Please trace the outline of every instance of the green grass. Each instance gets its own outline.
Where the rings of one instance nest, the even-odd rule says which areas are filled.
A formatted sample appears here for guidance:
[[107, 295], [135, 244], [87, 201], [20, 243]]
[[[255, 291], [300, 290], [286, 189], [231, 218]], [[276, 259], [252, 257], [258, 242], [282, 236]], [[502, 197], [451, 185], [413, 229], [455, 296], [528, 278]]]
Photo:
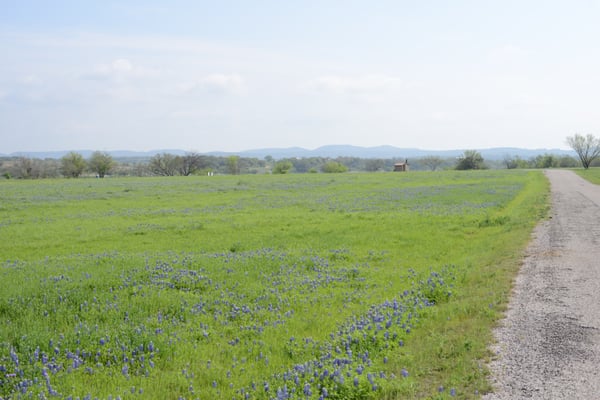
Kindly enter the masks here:
[[582, 177], [590, 182], [595, 184], [600, 185], [600, 168], [596, 167], [595, 168], [583, 169], [575, 169], [574, 172], [575, 172]]
[[274, 398], [285, 387], [291, 398], [319, 397], [325, 388], [330, 398], [450, 398], [451, 388], [459, 398], [473, 398], [490, 389], [485, 366], [493, 326], [502, 315], [523, 250], [535, 223], [546, 214], [548, 184], [539, 171], [487, 171], [464, 172], [284, 175], [21, 181], [2, 181], [0, 187], [0, 317], [4, 322], [0, 327], [0, 398], [55, 393], [62, 397], [136, 398]]

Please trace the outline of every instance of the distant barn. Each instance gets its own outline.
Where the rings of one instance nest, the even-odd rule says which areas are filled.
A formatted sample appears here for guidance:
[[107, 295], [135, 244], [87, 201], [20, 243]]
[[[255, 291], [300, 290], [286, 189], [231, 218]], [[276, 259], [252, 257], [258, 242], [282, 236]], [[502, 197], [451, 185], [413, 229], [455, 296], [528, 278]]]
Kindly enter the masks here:
[[409, 167], [408, 160], [405, 160], [405, 162], [399, 162], [394, 164], [394, 171], [397, 172], [404, 172], [408, 171]]

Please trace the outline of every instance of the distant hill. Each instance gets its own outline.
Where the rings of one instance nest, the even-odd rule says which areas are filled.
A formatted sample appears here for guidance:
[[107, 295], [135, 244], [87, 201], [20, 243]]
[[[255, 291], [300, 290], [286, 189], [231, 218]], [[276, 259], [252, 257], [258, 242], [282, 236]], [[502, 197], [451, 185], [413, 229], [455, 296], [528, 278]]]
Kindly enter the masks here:
[[[201, 153], [206, 155], [223, 156], [238, 155], [243, 157], [260, 158], [270, 156], [276, 159], [288, 158], [327, 157], [331, 158], [342, 157], [375, 158], [388, 159], [392, 158], [401, 159], [418, 158], [429, 155], [439, 156], [443, 158], [451, 158], [460, 156], [466, 149], [446, 150], [427, 150], [412, 148], [400, 148], [387, 145], [372, 147], [364, 147], [348, 145], [328, 145], [311, 150], [299, 147], [281, 148], [271, 148], [255, 149], [237, 152], [220, 152], [216, 151]], [[503, 148], [476, 149], [487, 160], [501, 160], [508, 156], [526, 159], [545, 154], [576, 156], [575, 152], [571, 150], [553, 149], [529, 149], [507, 147]], [[145, 152], [124, 150], [110, 151], [107, 152], [117, 159], [130, 158], [148, 158], [160, 153], [168, 153], [182, 156], [186, 151], [178, 149], [160, 149]], [[20, 152], [8, 154], [0, 154], [0, 156], [9, 157], [52, 158], [57, 159], [62, 157], [70, 151], [53, 151], [49, 152]], [[75, 150], [86, 158], [93, 154], [93, 150]]]

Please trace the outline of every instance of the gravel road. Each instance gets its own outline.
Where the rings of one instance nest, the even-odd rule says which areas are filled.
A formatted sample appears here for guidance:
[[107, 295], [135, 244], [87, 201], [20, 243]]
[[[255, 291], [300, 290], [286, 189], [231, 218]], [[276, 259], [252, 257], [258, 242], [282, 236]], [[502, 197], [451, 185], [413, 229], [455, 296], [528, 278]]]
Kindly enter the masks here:
[[492, 350], [497, 355], [490, 365], [495, 392], [485, 395], [483, 399], [600, 399], [600, 187], [589, 183], [570, 171], [562, 170], [549, 170], [545, 173], [551, 183], [552, 201], [551, 218], [538, 225], [518, 276], [506, 316], [495, 333], [497, 342]]

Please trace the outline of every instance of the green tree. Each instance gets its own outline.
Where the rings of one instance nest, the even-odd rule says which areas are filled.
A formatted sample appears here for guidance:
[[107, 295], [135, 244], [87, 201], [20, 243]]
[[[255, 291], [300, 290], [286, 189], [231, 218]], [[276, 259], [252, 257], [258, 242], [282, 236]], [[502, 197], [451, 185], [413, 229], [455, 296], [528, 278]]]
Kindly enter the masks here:
[[106, 174], [108, 174], [115, 165], [115, 163], [111, 155], [105, 152], [96, 151], [93, 152], [88, 161], [88, 169], [93, 172], [96, 173], [99, 178], [104, 178]]
[[533, 167], [536, 168], [546, 169], [558, 166], [558, 160], [554, 155], [546, 153], [546, 154], [536, 156], [532, 161], [533, 163]]
[[484, 160], [482, 156], [478, 151], [474, 150], [466, 150], [461, 157], [459, 157], [457, 164], [455, 168], [459, 170], [485, 169]]
[[74, 152], [70, 152], [61, 158], [61, 165], [60, 170], [62, 174], [66, 177], [70, 177], [75, 178], [79, 177], [86, 167], [86, 162], [82, 155], [78, 153]]
[[240, 172], [240, 168], [239, 164], [240, 158], [241, 157], [233, 155], [228, 157], [227, 162], [228, 169], [230, 174], [235, 175], [239, 174]]
[[506, 167], [508, 169], [514, 169], [518, 168], [518, 156], [514, 157], [514, 158], [508, 155], [505, 155], [503, 158], [503, 163]]
[[516, 156], [512, 157], [508, 155], [504, 157], [503, 162], [507, 169], [523, 169], [532, 168], [535, 164], [535, 160], [531, 160], [531, 162], [528, 161], [521, 158], [522, 157]]
[[345, 172], [349, 169], [348, 168], [347, 166], [336, 161], [330, 161], [326, 163], [321, 167], [321, 171], [325, 173], [340, 173]]
[[558, 162], [558, 166], [561, 168], [573, 168], [578, 166], [578, 160], [574, 157], [570, 156], [566, 155], [568, 156], [563, 156], [559, 158]]
[[577, 154], [584, 168], [584, 169], [588, 169], [590, 165], [600, 154], [600, 138], [596, 138], [591, 133], [585, 136], [578, 134], [573, 135], [575, 136], [567, 137], [567, 143]]
[[293, 165], [290, 161], [284, 160], [276, 163], [273, 168], [273, 174], [285, 174], [287, 173], [292, 169]]

